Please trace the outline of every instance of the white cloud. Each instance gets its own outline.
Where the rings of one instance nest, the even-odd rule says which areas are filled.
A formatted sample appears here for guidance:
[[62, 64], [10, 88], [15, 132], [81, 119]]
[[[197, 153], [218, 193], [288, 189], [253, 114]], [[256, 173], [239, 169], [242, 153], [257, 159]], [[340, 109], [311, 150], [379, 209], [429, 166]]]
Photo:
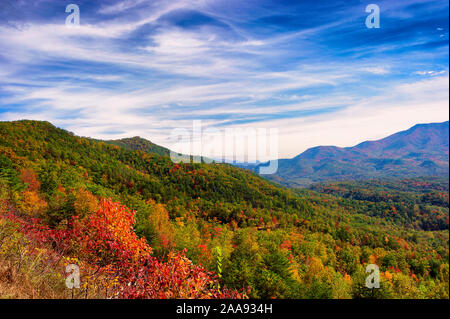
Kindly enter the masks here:
[[424, 76], [426, 75], [430, 76], [434, 76], [441, 75], [446, 73], [447, 72], [443, 70], [439, 71], [435, 71], [431, 70], [432, 71], [417, 71], [413, 73], [415, 74]]
[[389, 74], [390, 73], [390, 69], [386, 67], [382, 66], [371, 66], [373, 67], [368, 67], [362, 68], [362, 72], [363, 71], [379, 75]]
[[[404, 62], [387, 59], [365, 61], [346, 59], [315, 60], [307, 57], [322, 54], [315, 46], [314, 36], [346, 21], [335, 21], [313, 28], [287, 34], [253, 38], [231, 23], [230, 27], [238, 36], [229, 38], [207, 26], [192, 31], [172, 26], [151, 30], [140, 38], [138, 45], [127, 43], [126, 38], [142, 27], [150, 26], [165, 14], [180, 8], [200, 8], [205, 11], [212, 4], [208, 1], [194, 1], [148, 2], [127, 0], [100, 9], [100, 13], [112, 15], [139, 6], [151, 8], [136, 14], [135, 21], [116, 19], [97, 24], [83, 24], [77, 28], [68, 28], [63, 24], [29, 24], [25, 31], [0, 26], [1, 54], [5, 61], [0, 61], [0, 92], [2, 105], [24, 105], [20, 112], [9, 109], [0, 114], [0, 119], [9, 120], [24, 118], [47, 120], [71, 130], [80, 135], [102, 138], [114, 138], [139, 135], [161, 144], [169, 146], [167, 138], [173, 128], [181, 127], [190, 128], [194, 117], [201, 119], [206, 127], [228, 127], [236, 121], [247, 122], [260, 121], [254, 124], [242, 124], [234, 126], [277, 127], [280, 132], [280, 157], [292, 157], [309, 147], [323, 144], [350, 146], [367, 139], [379, 138], [420, 122], [442, 121], [448, 119], [448, 80], [447, 71], [416, 71], [416, 75], [429, 76], [420, 81], [408, 70], [410, 77], [388, 83], [372, 82], [374, 75], [387, 75], [396, 72]], [[298, 63], [285, 64], [291, 51], [286, 51], [287, 44], [294, 44], [300, 49]], [[314, 111], [329, 109], [334, 111], [314, 115]], [[377, 49], [364, 47], [359, 54]], [[394, 46], [384, 46], [380, 50], [391, 50]], [[307, 117], [301, 116], [302, 112], [310, 112]], [[218, 11], [215, 16], [225, 20]], [[39, 67], [43, 65], [51, 65], [48, 69]], [[72, 63], [81, 69], [70, 67]]]
[[104, 14], [112, 14], [119, 13], [137, 6], [145, 2], [145, 0], [126, 0], [124, 1], [120, 1], [112, 5], [104, 6], [99, 10], [99, 13]]

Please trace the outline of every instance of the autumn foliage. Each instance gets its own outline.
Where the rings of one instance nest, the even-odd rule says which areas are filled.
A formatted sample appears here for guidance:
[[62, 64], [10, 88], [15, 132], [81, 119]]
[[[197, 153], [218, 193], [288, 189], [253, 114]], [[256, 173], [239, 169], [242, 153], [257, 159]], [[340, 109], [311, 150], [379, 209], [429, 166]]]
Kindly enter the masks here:
[[[428, 298], [448, 298], [448, 244], [448, 178], [430, 177], [403, 179], [322, 183], [306, 188], [283, 189], [247, 170], [221, 163], [173, 163], [167, 153], [150, 143], [138, 138], [107, 142], [78, 137], [47, 122], [26, 121], [0, 122], [0, 298], [234, 298], [242, 295], [224, 288], [243, 289], [250, 298]], [[381, 288], [374, 293], [365, 286], [367, 264], [378, 264], [381, 274]], [[80, 266], [81, 288], [69, 290], [65, 285], [65, 266], [72, 264]]]
[[43, 247], [52, 247], [53, 252], [59, 254], [64, 263], [60, 266], [76, 263], [80, 268], [82, 286], [77, 296], [86, 297], [99, 296], [113, 298], [243, 298], [242, 294], [225, 288], [220, 291], [215, 289], [217, 280], [214, 274], [208, 272], [201, 266], [195, 265], [185, 256], [184, 252], [170, 252], [166, 261], [160, 261], [152, 255], [152, 249], [143, 238], [138, 238], [133, 229], [135, 222], [135, 213], [126, 207], [110, 200], [101, 200], [98, 211], [83, 219], [74, 216], [65, 229], [51, 229], [36, 219], [25, 220], [12, 214], [6, 216], [11, 220], [20, 224], [22, 232], [35, 243], [39, 243]]
[[76, 195], [76, 199], [74, 203], [74, 209], [76, 213], [77, 216], [85, 217], [88, 213], [98, 210], [98, 201], [94, 195], [93, 195], [88, 191], [84, 189], [80, 189], [77, 193]]

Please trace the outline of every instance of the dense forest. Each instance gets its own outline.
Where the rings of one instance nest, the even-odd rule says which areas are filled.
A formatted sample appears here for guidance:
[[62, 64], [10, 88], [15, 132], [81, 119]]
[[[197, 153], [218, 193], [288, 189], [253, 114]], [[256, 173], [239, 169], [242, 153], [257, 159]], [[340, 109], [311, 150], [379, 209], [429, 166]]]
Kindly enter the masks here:
[[[307, 189], [290, 190], [266, 180], [248, 170], [221, 163], [208, 164], [172, 163], [165, 149], [139, 138], [105, 142], [76, 136], [45, 121], [0, 122], [0, 297], [5, 298], [272, 298], [449, 298], [448, 179], [424, 178], [400, 180], [345, 182], [314, 185]], [[82, 286], [71, 291], [64, 286], [65, 267], [69, 264], [80, 265]], [[381, 286], [378, 290], [365, 288], [366, 266], [373, 263], [381, 268]]]
[[425, 230], [448, 230], [449, 200], [448, 178], [437, 177], [429, 178], [402, 179], [388, 180], [376, 180], [353, 182], [342, 182], [313, 185], [309, 188], [321, 193], [334, 195], [342, 198], [338, 205], [351, 209], [352, 207], [370, 216], [377, 216], [401, 226]]

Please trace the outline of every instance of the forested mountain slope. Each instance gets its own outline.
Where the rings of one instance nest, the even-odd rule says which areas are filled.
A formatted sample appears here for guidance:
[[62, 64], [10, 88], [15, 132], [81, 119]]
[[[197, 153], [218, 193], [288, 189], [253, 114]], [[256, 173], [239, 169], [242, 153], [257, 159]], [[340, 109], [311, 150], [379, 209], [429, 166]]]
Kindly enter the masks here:
[[160, 146], [140, 137], [136, 136], [137, 137], [119, 139], [117, 140], [106, 140], [105, 142], [109, 144], [115, 145], [129, 150], [136, 151], [141, 151], [147, 153], [154, 153], [163, 156], [170, 156], [170, 150], [164, 147]]
[[131, 151], [129, 146], [124, 148], [85, 138], [81, 138], [45, 122], [21, 121], [9, 123], [0, 123], [0, 133], [2, 137], [0, 144], [3, 158], [16, 159], [23, 165], [32, 167], [40, 173], [41, 187], [43, 191], [50, 194], [56, 190], [58, 184], [63, 182], [68, 186], [74, 187], [81, 182], [85, 183], [98, 195], [108, 196], [112, 194], [135, 195], [146, 200], [150, 198], [168, 205], [172, 218], [183, 214], [182, 209], [188, 207], [190, 211], [196, 212], [200, 211], [208, 217], [228, 221], [232, 218], [237, 219], [242, 210], [247, 211], [256, 219], [271, 212], [278, 215], [306, 210], [304, 201], [300, 200], [288, 191], [273, 185], [247, 170], [240, 169], [224, 164], [173, 164], [169, 157], [141, 151]]
[[384, 219], [388, 219], [400, 225], [407, 225], [412, 228], [430, 230], [448, 229], [449, 221], [449, 178], [441, 178], [423, 177], [423, 178], [356, 181], [337, 182], [317, 184], [312, 185], [310, 189], [325, 194], [330, 194], [342, 198], [341, 206], [359, 204], [358, 209], [368, 215], [373, 216], [378, 216]]
[[[375, 206], [368, 212], [357, 199], [342, 199], [339, 194], [332, 195], [309, 190], [294, 192], [275, 185], [248, 171], [225, 164], [173, 164], [169, 157], [76, 136], [45, 121], [0, 122], [0, 248], [0, 263], [0, 279], [0, 296], [45, 297], [69, 297], [63, 287], [63, 262], [80, 264], [84, 270], [82, 281], [89, 282], [76, 296], [127, 298], [214, 298], [247, 296], [258, 298], [357, 298], [366, 297], [389, 298], [448, 298], [448, 207], [439, 206], [439, 214], [427, 216], [420, 214], [394, 214], [393, 210], [378, 212]], [[382, 288], [370, 291], [365, 288], [365, 267], [369, 262], [378, 264], [382, 272]], [[404, 194], [409, 202], [417, 199], [409, 193]], [[446, 214], [447, 225], [437, 222]]]

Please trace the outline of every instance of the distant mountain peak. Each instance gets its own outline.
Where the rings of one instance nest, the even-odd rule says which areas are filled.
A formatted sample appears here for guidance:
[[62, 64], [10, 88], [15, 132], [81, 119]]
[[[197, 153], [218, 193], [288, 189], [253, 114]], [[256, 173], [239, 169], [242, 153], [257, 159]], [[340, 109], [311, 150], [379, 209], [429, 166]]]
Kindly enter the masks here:
[[266, 177], [285, 185], [296, 186], [306, 186], [314, 182], [393, 177], [405, 177], [426, 176], [449, 175], [449, 121], [439, 123], [417, 124], [407, 130], [399, 132], [378, 140], [362, 142], [353, 147], [319, 146], [311, 148], [291, 159], [285, 159], [279, 160], [277, 173]]

